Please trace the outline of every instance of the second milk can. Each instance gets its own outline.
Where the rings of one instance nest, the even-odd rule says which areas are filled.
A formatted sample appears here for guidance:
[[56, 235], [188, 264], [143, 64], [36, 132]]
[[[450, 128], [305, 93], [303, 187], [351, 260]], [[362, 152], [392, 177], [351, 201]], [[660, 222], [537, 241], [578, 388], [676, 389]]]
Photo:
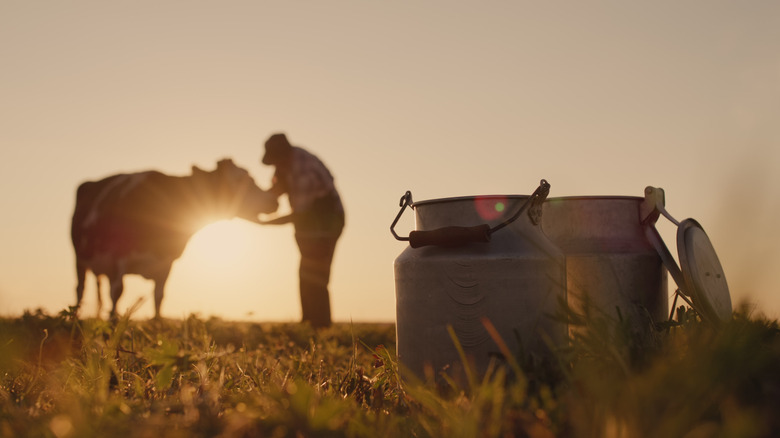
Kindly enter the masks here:
[[[543, 180], [532, 196], [473, 196], [437, 199], [413, 203], [409, 191], [401, 201], [401, 209], [391, 229], [398, 240], [409, 240], [410, 244], [396, 259], [394, 265], [397, 319], [397, 350], [399, 363], [419, 377], [434, 375], [445, 369], [451, 375], [461, 374], [463, 365], [456, 344], [461, 346], [469, 367], [474, 365], [476, 373], [485, 373], [491, 360], [506, 360], [495, 338], [485, 327], [492, 325], [514, 358], [533, 356], [541, 360], [550, 359], [551, 348], [567, 343], [567, 325], [551, 317], [558, 312], [566, 294], [565, 259], [563, 253], [540, 231], [542, 204], [549, 191], [549, 184]], [[414, 209], [416, 226], [408, 238], [398, 237], [393, 228], [407, 205]]]
[[667, 272], [658, 253], [646, 236], [644, 226], [640, 217], [640, 207], [645, 199], [640, 197], [618, 196], [580, 196], [547, 199], [543, 207], [542, 229], [566, 254], [568, 304], [574, 311], [583, 311], [587, 302], [590, 311], [596, 311], [598, 315], [615, 321], [622, 319], [629, 322], [632, 327], [642, 330], [650, 328], [652, 322], [659, 322], [668, 318]]

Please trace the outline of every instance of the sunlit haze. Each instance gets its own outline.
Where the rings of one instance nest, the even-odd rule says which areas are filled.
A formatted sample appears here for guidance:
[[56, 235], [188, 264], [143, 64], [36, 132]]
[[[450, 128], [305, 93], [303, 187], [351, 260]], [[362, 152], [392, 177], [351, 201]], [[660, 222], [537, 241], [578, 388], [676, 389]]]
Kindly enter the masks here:
[[[388, 232], [404, 191], [411, 190], [415, 200], [468, 195], [529, 194], [543, 177], [551, 183], [550, 196], [593, 195], [641, 195], [647, 185], [665, 188], [667, 210], [678, 219], [696, 218], [708, 232], [725, 270], [735, 305], [744, 302], [776, 318], [780, 313], [780, 239], [776, 226], [780, 204], [780, 2], [696, 1], [678, 2], [422, 2], [162, 1], [0, 2], [0, 169], [2, 217], [0, 232], [0, 315], [17, 315], [39, 307], [53, 314], [75, 303], [76, 278], [69, 229], [78, 183], [117, 173], [155, 169], [174, 175], [188, 175], [193, 164], [210, 171], [226, 156], [248, 170], [260, 187], [269, 188], [274, 168], [259, 163], [264, 140], [273, 132], [285, 132], [292, 143], [317, 154], [332, 171], [345, 205], [347, 225], [336, 252], [330, 289], [334, 321], [392, 321], [395, 317], [393, 260], [406, 247]], [[291, 226], [266, 227], [236, 219], [211, 224], [196, 234], [172, 269], [161, 311], [166, 317], [207, 316], [264, 321], [299, 320], [298, 255]], [[119, 307], [122, 312], [143, 298], [137, 317], [153, 315], [152, 282], [129, 275]], [[91, 317], [96, 304], [94, 280], [89, 276], [83, 312]], [[658, 225], [667, 243], [675, 253], [674, 228], [668, 222]], [[397, 229], [403, 235], [414, 227], [409, 212]], [[110, 300], [104, 283], [104, 312]]]

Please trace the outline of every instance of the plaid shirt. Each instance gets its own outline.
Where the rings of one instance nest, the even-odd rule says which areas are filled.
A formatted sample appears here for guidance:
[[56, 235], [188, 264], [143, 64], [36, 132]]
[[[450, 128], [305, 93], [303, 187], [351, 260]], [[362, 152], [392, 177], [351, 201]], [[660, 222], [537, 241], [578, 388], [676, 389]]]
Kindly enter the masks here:
[[293, 211], [302, 212], [307, 211], [316, 199], [322, 198], [332, 194], [338, 196], [332, 175], [322, 162], [314, 155], [301, 148], [293, 146], [291, 163], [288, 169], [281, 169], [277, 167], [274, 177], [274, 185], [280, 186], [288, 195], [290, 205]]

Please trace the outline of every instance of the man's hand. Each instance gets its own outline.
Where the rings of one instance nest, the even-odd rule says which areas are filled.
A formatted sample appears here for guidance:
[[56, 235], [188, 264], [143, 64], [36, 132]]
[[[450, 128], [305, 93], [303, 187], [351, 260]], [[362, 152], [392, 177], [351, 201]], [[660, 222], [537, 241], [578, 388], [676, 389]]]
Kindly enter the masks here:
[[263, 220], [256, 218], [253, 222], [263, 225], [281, 225], [286, 224], [292, 222], [293, 214], [288, 215], [274, 218], [270, 220]]

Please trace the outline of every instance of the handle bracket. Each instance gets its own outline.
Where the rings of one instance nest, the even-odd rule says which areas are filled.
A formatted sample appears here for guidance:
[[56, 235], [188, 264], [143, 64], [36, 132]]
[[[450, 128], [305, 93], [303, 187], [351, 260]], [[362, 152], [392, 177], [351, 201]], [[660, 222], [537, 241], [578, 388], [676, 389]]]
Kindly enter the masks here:
[[408, 241], [411, 239], [408, 237], [404, 237], [400, 236], [396, 233], [394, 228], [402, 215], [405, 209], [413, 203], [411, 191], [407, 191], [400, 199], [399, 204], [401, 208], [391, 225], [390, 230], [392, 234], [397, 240], [402, 241]]

